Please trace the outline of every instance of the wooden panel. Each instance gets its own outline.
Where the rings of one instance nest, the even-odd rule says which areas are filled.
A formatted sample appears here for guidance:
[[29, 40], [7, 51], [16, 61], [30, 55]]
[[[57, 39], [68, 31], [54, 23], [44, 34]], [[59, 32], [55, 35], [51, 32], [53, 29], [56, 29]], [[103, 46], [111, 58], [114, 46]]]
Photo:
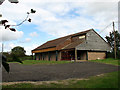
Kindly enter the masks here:
[[61, 59], [61, 51], [59, 51], [58, 54], [58, 61], [62, 60]]
[[75, 62], [77, 59], [77, 50], [75, 48]]
[[90, 50], [94, 51], [92, 50], [97, 51], [110, 51], [111, 49], [111, 48], [104, 40], [100, 38], [101, 37], [97, 35], [99, 34], [97, 34], [93, 31], [89, 31], [86, 35], [86, 41], [76, 47], [77, 50]]
[[55, 51], [57, 49], [55, 47], [53, 48], [44, 49], [40, 50], [32, 51], [32, 53], [38, 53], [42, 52]]

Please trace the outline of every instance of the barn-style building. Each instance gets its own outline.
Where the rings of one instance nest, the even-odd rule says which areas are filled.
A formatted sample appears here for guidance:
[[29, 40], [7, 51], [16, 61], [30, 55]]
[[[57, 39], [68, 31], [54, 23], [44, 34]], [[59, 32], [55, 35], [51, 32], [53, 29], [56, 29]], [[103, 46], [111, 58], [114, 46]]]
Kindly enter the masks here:
[[111, 48], [107, 42], [93, 29], [89, 29], [91, 30], [88, 30], [81, 32], [73, 34], [63, 37], [49, 41], [40, 46], [33, 50], [32, 49], [32, 53], [35, 53], [35, 59], [38, 60], [47, 60], [51, 61], [51, 60], [55, 61], [64, 60], [91, 60], [102, 59], [106, 58], [106, 52], [111, 50]]

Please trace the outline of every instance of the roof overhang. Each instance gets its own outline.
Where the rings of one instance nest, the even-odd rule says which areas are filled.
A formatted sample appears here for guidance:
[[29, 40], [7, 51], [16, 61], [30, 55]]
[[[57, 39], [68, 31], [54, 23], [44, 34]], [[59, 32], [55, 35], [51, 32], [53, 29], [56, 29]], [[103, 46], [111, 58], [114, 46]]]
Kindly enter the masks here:
[[53, 48], [49, 48], [38, 50], [33, 50], [32, 53], [39, 53], [51, 51], [55, 51], [56, 49], [56, 47], [51, 47]]

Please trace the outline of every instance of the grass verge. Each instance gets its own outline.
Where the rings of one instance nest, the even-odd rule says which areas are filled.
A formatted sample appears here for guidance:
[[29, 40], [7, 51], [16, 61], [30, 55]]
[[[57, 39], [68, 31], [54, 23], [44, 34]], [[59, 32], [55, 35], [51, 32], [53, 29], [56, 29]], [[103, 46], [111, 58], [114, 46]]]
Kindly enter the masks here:
[[117, 65], [117, 66], [120, 65], [120, 60], [111, 58], [107, 58], [107, 59], [94, 60], [89, 61], [92, 62], [96, 62], [108, 64]]
[[[97, 76], [93, 76], [86, 79], [70, 79], [66, 80], [52, 81], [46, 81], [39, 83], [41, 82], [27, 83], [23, 83], [8, 85], [2, 85], [2, 88], [118, 88], [118, 72], [110, 72], [112, 73], [108, 73]], [[120, 74], [120, 71], [119, 72]]]
[[[21, 62], [24, 62], [22, 63], [27, 65], [38, 64], [60, 64], [69, 63], [73, 63], [70, 61], [49, 61], [43, 60], [45, 61], [39, 60], [25, 60]], [[10, 63], [17, 63], [19, 62], [7, 62]], [[19, 63], [19, 64], [20, 64], [21, 63]]]

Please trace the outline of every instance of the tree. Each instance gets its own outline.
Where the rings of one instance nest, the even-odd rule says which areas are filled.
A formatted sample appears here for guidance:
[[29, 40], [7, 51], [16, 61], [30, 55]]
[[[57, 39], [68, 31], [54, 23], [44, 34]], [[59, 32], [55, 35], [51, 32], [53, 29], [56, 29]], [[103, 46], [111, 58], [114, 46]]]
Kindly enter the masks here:
[[31, 22], [31, 18], [29, 18], [29, 15], [35, 13], [37, 11], [32, 9], [31, 10], [30, 12], [27, 12], [27, 15], [25, 19], [21, 22], [19, 24], [13, 25], [5, 24], [8, 23], [8, 20], [1, 20], [0, 23], [2, 25], [6, 28], [4, 29], [8, 29], [15, 32], [17, 30], [14, 28], [10, 28], [13, 26], [18, 26], [22, 25], [25, 21]]
[[26, 52], [23, 47], [17, 46], [18, 47], [14, 47], [11, 51], [11, 53], [12, 61], [16, 61], [22, 63], [22, 60], [21, 62], [20, 57], [24, 57]]
[[[114, 57], [114, 32], [112, 32], [114, 31], [110, 32], [109, 36], [104, 37], [108, 40], [107, 41], [112, 48], [112, 52], [107, 54], [109, 55], [108, 56], [112, 57], [113, 59]], [[115, 31], [115, 38], [116, 46], [116, 50], [117, 52], [116, 51], [117, 57], [118, 58], [120, 58], [120, 33], [117, 31]]]
[[11, 51], [11, 55], [14, 55], [18, 57], [22, 57], [25, 56], [26, 51], [25, 51], [23, 47], [17, 46], [18, 47], [14, 47]]

